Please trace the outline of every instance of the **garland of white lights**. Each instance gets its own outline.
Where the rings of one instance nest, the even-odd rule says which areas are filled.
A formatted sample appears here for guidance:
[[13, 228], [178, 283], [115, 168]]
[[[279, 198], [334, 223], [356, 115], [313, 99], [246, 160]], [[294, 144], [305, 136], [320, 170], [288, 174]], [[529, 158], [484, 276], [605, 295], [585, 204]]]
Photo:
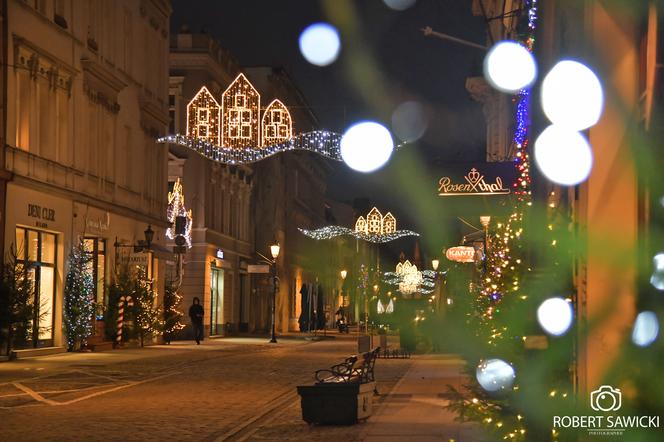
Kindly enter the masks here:
[[[336, 161], [342, 161], [340, 150], [341, 135], [335, 132], [323, 131], [313, 131], [297, 135], [284, 142], [268, 146], [235, 148], [229, 147], [220, 147], [201, 138], [191, 137], [179, 134], [165, 136], [157, 139], [157, 142], [175, 144], [191, 149], [204, 157], [222, 164], [236, 165], [254, 163], [282, 152], [299, 150], [313, 152]], [[407, 143], [400, 143], [394, 150], [402, 148]]]
[[314, 230], [310, 230], [299, 228], [298, 230], [308, 237], [317, 240], [331, 239], [340, 236], [350, 236], [370, 242], [375, 243], [386, 243], [407, 236], [420, 236], [419, 234], [410, 230], [398, 230], [394, 232], [385, 234], [381, 234], [358, 232], [352, 229], [340, 226], [328, 226]]
[[220, 163], [232, 165], [254, 163], [279, 153], [288, 151], [299, 150], [311, 151], [337, 161], [342, 161], [339, 148], [341, 135], [333, 132], [321, 131], [314, 131], [297, 135], [284, 142], [268, 146], [239, 148], [223, 147], [217, 146], [203, 139], [185, 136], [179, 134], [162, 137], [156, 140], [160, 143], [168, 143], [180, 145], [188, 148], [207, 158]]
[[406, 281], [405, 277], [395, 272], [384, 272], [383, 282], [387, 284], [397, 286], [402, 293], [406, 295], [411, 295], [415, 294], [426, 295], [433, 293], [435, 290], [435, 272], [428, 270], [422, 271], [423, 279], [416, 285], [412, 284], [412, 281]]

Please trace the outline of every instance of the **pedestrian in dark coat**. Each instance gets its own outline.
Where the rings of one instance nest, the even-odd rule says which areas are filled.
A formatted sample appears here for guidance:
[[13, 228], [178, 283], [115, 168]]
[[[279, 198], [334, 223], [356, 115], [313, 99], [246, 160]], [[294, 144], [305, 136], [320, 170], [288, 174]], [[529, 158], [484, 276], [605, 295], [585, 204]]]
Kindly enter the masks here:
[[198, 297], [194, 297], [193, 302], [189, 309], [189, 315], [191, 319], [193, 331], [194, 331], [194, 338], [199, 346], [202, 339], [203, 340], [204, 331], [203, 324], [204, 310], [202, 306]]

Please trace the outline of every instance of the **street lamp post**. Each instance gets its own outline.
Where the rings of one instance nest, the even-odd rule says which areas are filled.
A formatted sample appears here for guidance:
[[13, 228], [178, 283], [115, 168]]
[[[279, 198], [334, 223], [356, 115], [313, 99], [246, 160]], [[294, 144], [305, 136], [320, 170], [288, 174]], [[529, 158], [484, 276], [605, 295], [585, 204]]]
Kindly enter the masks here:
[[277, 343], [276, 335], [275, 331], [276, 327], [276, 304], [277, 282], [277, 259], [279, 255], [280, 251], [280, 246], [278, 242], [276, 242], [270, 246], [270, 250], [273, 260], [272, 262], [273, 266], [273, 291], [272, 295], [271, 318], [272, 323], [271, 326], [271, 336], [270, 343]]
[[340, 271], [340, 275], [342, 279], [341, 296], [341, 307], [345, 308], [346, 307], [345, 296], [345, 282], [347, 275], [347, 270], [344, 269]]
[[118, 248], [132, 248], [135, 254], [146, 250], [150, 250], [154, 236], [154, 232], [149, 224], [147, 228], [144, 232], [144, 240], [138, 240], [136, 244], [123, 244], [119, 243], [117, 236], [114, 243], [115, 253], [115, 261], [117, 266], [118, 260]]
[[435, 304], [436, 308], [436, 313], [439, 313], [440, 309], [440, 292], [439, 275], [438, 270], [440, 262], [439, 259], [435, 258], [431, 260], [432, 269], [435, 273], [435, 280], [436, 288], [435, 292], [436, 300]]

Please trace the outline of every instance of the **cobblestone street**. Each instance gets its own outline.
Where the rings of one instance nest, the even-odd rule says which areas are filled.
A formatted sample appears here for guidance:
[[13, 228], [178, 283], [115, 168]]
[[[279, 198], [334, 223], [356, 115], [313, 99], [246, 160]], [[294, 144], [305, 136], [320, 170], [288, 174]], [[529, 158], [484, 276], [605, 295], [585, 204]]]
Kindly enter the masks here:
[[[328, 440], [332, 437], [357, 441], [364, 425], [345, 427], [309, 426], [301, 420], [296, 385], [312, 383], [314, 370], [332, 365], [356, 351], [355, 340], [331, 340], [315, 342], [282, 339], [277, 346], [267, 344], [264, 340], [228, 339], [205, 342], [201, 347], [187, 343], [91, 354], [66, 354], [0, 364], [0, 439], [4, 441], [158, 440], [199, 441], [232, 440]], [[378, 388], [382, 395], [374, 400], [377, 406], [411, 365], [411, 360], [379, 360], [376, 366]]]

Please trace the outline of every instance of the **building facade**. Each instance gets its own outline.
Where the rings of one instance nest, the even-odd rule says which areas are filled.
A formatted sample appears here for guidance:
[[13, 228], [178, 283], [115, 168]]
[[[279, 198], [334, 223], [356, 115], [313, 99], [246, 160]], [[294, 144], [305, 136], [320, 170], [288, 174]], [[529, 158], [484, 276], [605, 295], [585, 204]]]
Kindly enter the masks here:
[[[299, 320], [302, 314], [302, 286], [315, 287], [323, 293], [325, 315], [334, 315], [331, 292], [337, 283], [339, 269], [332, 268], [326, 260], [330, 257], [331, 243], [321, 242], [314, 245], [297, 228], [309, 229], [321, 227], [327, 224], [325, 205], [326, 179], [332, 167], [316, 154], [305, 152], [289, 152], [266, 159], [255, 165], [254, 197], [253, 210], [255, 222], [255, 246], [257, 251], [266, 255], [275, 239], [281, 246], [281, 253], [277, 260], [277, 272], [279, 279], [276, 308], [276, 323], [278, 332], [298, 331], [300, 327]], [[318, 129], [319, 123], [299, 89], [284, 69], [270, 67], [246, 68], [248, 78], [262, 92], [265, 104], [277, 98], [289, 108], [292, 119], [293, 135]], [[255, 330], [268, 330], [272, 287], [265, 278], [257, 278], [251, 307], [252, 314], [250, 327]]]
[[93, 3], [82, 0], [8, 0], [5, 15], [7, 60], [2, 69], [7, 81], [6, 140], [4, 147], [4, 166], [11, 179], [7, 185], [4, 223], [4, 254], [13, 249], [18, 259], [29, 266], [34, 289], [34, 302], [40, 306], [38, 339], [31, 341], [30, 346], [63, 346], [63, 290], [69, 251], [83, 239], [92, 256], [98, 304], [105, 305], [105, 287], [110, 282], [116, 263], [125, 258], [144, 266], [157, 283], [155, 287], [160, 294], [163, 290], [164, 257], [154, 253], [134, 254], [131, 248], [115, 248], [114, 244], [133, 244], [144, 237], [144, 231], [150, 224], [155, 232], [153, 243], [163, 243], [167, 187], [167, 149], [155, 143], [156, 137], [165, 133], [168, 121], [168, 30], [170, 6], [166, 0], [105, 0]]
[[[660, 249], [655, 239], [662, 220], [660, 197], [662, 185], [659, 171], [663, 165], [656, 141], [662, 132], [661, 120], [663, 104], [661, 67], [662, 53], [662, 9], [657, 2], [630, 3], [554, 1], [541, 3], [536, 50], [540, 75], [544, 75], [561, 59], [574, 59], [588, 65], [601, 81], [604, 96], [602, 115], [597, 123], [583, 132], [593, 150], [592, 169], [588, 179], [575, 187], [552, 186], [542, 177], [535, 180], [534, 196], [555, 208], [569, 223], [567, 228], [576, 245], [571, 267], [570, 295], [575, 301], [577, 324], [575, 343], [575, 362], [571, 370], [573, 384], [583, 397], [613, 377], [632, 335], [637, 314], [640, 310], [659, 309], [654, 302], [661, 295], [650, 282], [653, 269], [652, 258]], [[535, 117], [538, 133], [548, 124], [543, 116]]]
[[[169, 184], [181, 179], [188, 208], [192, 209], [193, 223], [191, 234], [192, 247], [185, 253], [181, 289], [184, 311], [197, 296], [204, 307], [205, 315], [204, 323], [206, 336], [221, 336], [231, 333], [248, 330], [251, 281], [246, 268], [253, 258], [253, 221], [250, 213], [253, 169], [248, 166], [229, 166], [216, 163], [178, 146], [171, 145], [169, 157]], [[221, 134], [222, 123], [221, 105], [225, 91], [234, 81], [239, 72], [239, 66], [230, 53], [222, 48], [208, 34], [193, 34], [185, 30], [171, 37], [169, 65], [170, 71], [169, 87], [171, 122], [170, 133], [181, 133], [204, 139], [219, 146], [223, 137], [227, 139], [230, 133]], [[254, 129], [249, 139], [257, 140], [258, 132]]]

